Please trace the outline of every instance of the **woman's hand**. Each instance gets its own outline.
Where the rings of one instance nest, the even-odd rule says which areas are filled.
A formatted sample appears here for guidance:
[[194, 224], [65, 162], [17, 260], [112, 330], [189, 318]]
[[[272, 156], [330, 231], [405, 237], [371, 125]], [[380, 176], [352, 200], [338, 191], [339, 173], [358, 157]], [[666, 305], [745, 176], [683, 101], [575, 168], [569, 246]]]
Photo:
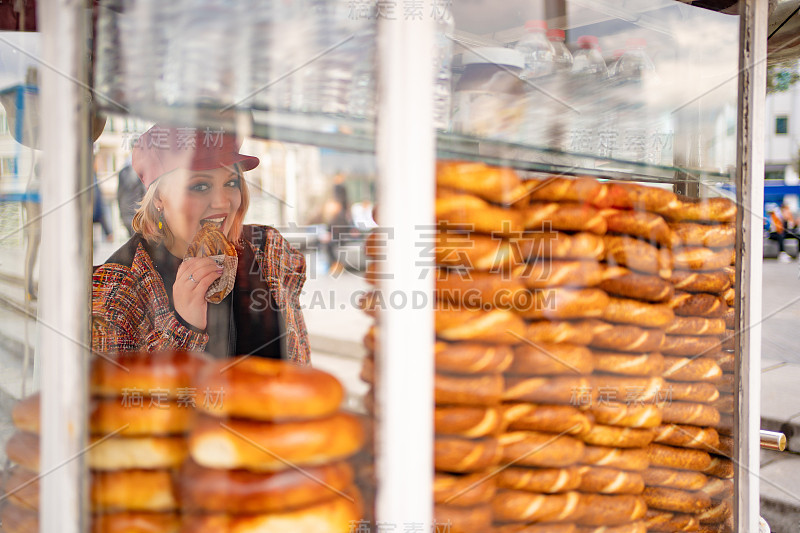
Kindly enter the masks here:
[[205, 330], [207, 325], [207, 308], [208, 304], [205, 298], [205, 294], [212, 283], [220, 277], [223, 271], [212, 258], [191, 258], [183, 262], [179, 267], [173, 289], [173, 298], [176, 311], [184, 321], [201, 330]]

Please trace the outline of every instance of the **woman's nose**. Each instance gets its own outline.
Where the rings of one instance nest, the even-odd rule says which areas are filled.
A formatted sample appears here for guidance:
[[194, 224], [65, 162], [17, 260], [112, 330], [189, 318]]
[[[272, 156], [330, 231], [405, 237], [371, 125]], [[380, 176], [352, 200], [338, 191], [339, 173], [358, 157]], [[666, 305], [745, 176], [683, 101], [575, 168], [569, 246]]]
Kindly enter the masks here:
[[230, 205], [230, 201], [225, 191], [224, 187], [215, 187], [212, 194], [211, 207], [214, 208], [218, 208], [227, 209]]

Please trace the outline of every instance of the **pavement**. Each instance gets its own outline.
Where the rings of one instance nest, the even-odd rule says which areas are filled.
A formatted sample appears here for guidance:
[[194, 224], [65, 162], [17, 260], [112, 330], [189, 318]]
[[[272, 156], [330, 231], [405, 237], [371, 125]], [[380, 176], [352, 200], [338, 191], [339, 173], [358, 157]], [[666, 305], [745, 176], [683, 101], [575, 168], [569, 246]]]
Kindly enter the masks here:
[[[797, 533], [800, 529], [800, 341], [800, 262], [782, 264], [773, 259], [764, 259], [762, 345], [762, 384], [761, 407], [762, 428], [784, 432], [788, 440], [787, 452], [761, 451], [761, 511], [775, 533]], [[366, 386], [358, 377], [365, 352], [361, 341], [372, 321], [356, 308], [357, 296], [370, 287], [359, 274], [345, 271], [336, 277], [326, 274], [322, 259], [309, 257], [310, 273], [301, 301], [311, 341], [313, 365], [318, 368], [331, 372], [341, 380], [347, 390], [347, 406], [359, 410]], [[35, 302], [26, 304], [23, 293], [15, 279], [21, 276], [23, 252], [19, 244], [0, 248], [0, 451], [11, 432], [10, 407], [23, 391], [29, 392], [37, 388], [30, 354], [35, 350], [36, 322], [25, 316], [25, 304], [35, 316]], [[95, 248], [94, 264], [100, 264], [120, 245], [122, 241], [114, 243], [98, 242]], [[29, 347], [26, 365], [25, 346]]]

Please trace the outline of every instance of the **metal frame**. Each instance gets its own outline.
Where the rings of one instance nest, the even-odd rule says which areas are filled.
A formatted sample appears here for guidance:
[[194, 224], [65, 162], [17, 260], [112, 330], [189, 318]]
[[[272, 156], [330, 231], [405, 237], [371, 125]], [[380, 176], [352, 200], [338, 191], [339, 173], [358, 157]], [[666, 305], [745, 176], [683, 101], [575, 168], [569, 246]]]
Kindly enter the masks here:
[[734, 509], [737, 531], [759, 532], [759, 493], [761, 356], [762, 274], [763, 240], [761, 214], [764, 198], [764, 128], [767, 46], [768, 2], [761, 0], [740, 0], [739, 80], [738, 101], [736, 194], [738, 203], [736, 253], [741, 265], [736, 274], [736, 286], [739, 290], [739, 297], [736, 303], [736, 329], [739, 333], [736, 345], [738, 360], [735, 375], [738, 388], [734, 418], [735, 432], [738, 438], [735, 453], [736, 468]]
[[88, 532], [87, 478], [84, 458], [87, 436], [88, 390], [87, 382], [90, 333], [91, 284], [90, 280], [92, 249], [91, 138], [89, 134], [88, 51], [89, 12], [85, 3], [50, 0], [40, 6], [39, 15], [45, 68], [42, 72], [41, 115], [48, 121], [42, 128], [42, 146], [45, 154], [42, 190], [47, 191], [43, 196], [43, 212], [55, 215], [43, 217], [40, 264], [50, 268], [40, 268], [40, 314], [41, 392], [40, 531], [71, 533]]
[[382, 281], [381, 288], [385, 295], [400, 294], [421, 295], [428, 304], [417, 310], [411, 304], [396, 308], [390, 306], [381, 312], [379, 351], [377, 358], [379, 432], [376, 445], [378, 473], [377, 519], [401, 529], [404, 523], [421, 523], [427, 532], [432, 523], [433, 417], [432, 411], [434, 382], [433, 341], [433, 280], [429, 267], [415, 263], [420, 228], [431, 229], [434, 223], [434, 189], [435, 141], [433, 119], [433, 79], [430, 61], [426, 61], [434, 44], [434, 26], [431, 18], [398, 20], [382, 19], [379, 26], [378, 77], [380, 103], [376, 147], [379, 182], [379, 224], [395, 232], [387, 241], [385, 262], [387, 278]]

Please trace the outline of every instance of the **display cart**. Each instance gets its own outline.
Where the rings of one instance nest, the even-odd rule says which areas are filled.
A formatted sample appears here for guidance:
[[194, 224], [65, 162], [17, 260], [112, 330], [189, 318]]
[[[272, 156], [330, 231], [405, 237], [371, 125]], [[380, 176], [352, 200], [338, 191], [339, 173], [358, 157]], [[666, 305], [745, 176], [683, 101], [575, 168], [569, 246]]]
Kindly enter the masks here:
[[[431, 52], [443, 43], [430, 14], [442, 5], [423, 3], [421, 14], [399, 3], [378, 2], [350, 33], [320, 37], [312, 32], [334, 30], [326, 26], [293, 26], [280, 33], [284, 15], [299, 25], [298, 7], [275, 1], [267, 11], [277, 40], [272, 46], [313, 53], [318, 44], [324, 52], [367, 35], [339, 67], [352, 79], [370, 47], [370, 29], [375, 29], [375, 72], [368, 86], [377, 103], [375, 114], [359, 118], [325, 111], [324, 105], [257, 103], [246, 89], [210, 105], [179, 96], [204, 80], [180, 78], [175, 86], [138, 84], [135, 76], [160, 67], [161, 82], [181, 63], [153, 62], [179, 45], [180, 9], [158, 11], [157, 2], [134, 2], [150, 25], [135, 27], [145, 37], [133, 43], [103, 41], [103, 26], [130, 7], [120, 2], [100, 2], [98, 44], [110, 48], [135, 46], [159, 35], [165, 48], [140, 49], [138, 59], [153, 61], [126, 71], [108, 62], [108, 48], [95, 56], [93, 80], [87, 44], [91, 26], [85, 4], [53, 1], [39, 10], [43, 55], [40, 87], [43, 149], [43, 231], [39, 303], [42, 421], [40, 530], [68, 533], [88, 530], [87, 493], [87, 379], [90, 340], [91, 202], [82, 192], [91, 188], [89, 108], [98, 105], [106, 112], [206, 128], [233, 127], [241, 136], [303, 144], [375, 156], [380, 224], [394, 231], [385, 248], [385, 266], [393, 275], [381, 282], [384, 293], [420, 294], [433, 302], [433, 284], [419, 260], [421, 233], [434, 226], [435, 160], [470, 160], [513, 168], [526, 178], [549, 174], [662, 184], [690, 197], [719, 196], [721, 184], [734, 185], [736, 206], [736, 272], [734, 405], [735, 479], [733, 506], [737, 531], [759, 531], [759, 429], [764, 107], [768, 2], [740, 0], [737, 14], [724, 14], [668, 0], [656, 2], [553, 2], [451, 3], [456, 26], [445, 35], [456, 56], [454, 79], [462, 73], [469, 53], [486, 56], [485, 47], [507, 47], [520, 40], [525, 19], [540, 19], [567, 31], [568, 42], [589, 34], [620, 48], [628, 37], [646, 37], [660, 71], [658, 85], [644, 87], [655, 98], [637, 95], [638, 108], [608, 101], [622, 94], [610, 85], [586, 83], [570, 94], [561, 86], [529, 79], [526, 106], [508, 99], [490, 104], [498, 122], [509, 121], [517, 128], [537, 124], [522, 136], [507, 136], [507, 128], [435, 130]], [[381, 415], [377, 428], [377, 521], [395, 524], [433, 524], [431, 493], [433, 464], [433, 308], [390, 307], [382, 311], [376, 382]], [[260, 3], [219, 3], [203, 7], [226, 8], [229, 34], [213, 33], [228, 46], [222, 59], [207, 57], [215, 69], [227, 60], [238, 68], [223, 75], [210, 70], [204, 76], [254, 75], [261, 66], [251, 42], [265, 43], [256, 22]], [[608, 152], [590, 134], [587, 145], [575, 140], [587, 131], [597, 131], [602, 109], [616, 109], [659, 125], [645, 131], [666, 138], [672, 153]], [[322, 16], [324, 3], [309, 2], [307, 17]], [[131, 28], [115, 27], [123, 39]], [[326, 81], [310, 76], [308, 85]], [[192, 11], [191, 1], [179, 8]]]

